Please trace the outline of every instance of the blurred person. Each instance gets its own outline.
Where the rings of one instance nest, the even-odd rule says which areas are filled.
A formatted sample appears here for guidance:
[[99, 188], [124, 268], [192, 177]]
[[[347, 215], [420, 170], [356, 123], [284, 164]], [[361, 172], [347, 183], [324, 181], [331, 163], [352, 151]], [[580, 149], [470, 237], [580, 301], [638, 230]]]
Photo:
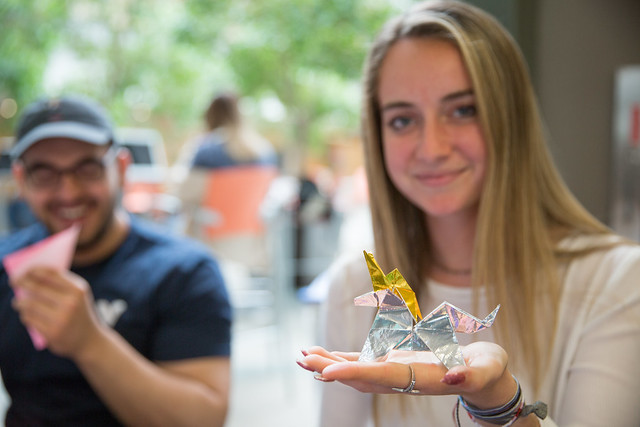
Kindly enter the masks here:
[[[243, 276], [247, 269], [261, 272], [268, 269], [268, 256], [263, 234], [260, 206], [267, 194], [272, 180], [279, 174], [277, 155], [270, 142], [262, 136], [249, 124], [239, 108], [240, 96], [233, 92], [227, 91], [215, 94], [204, 115], [207, 131], [184, 149], [194, 151], [185, 175], [177, 174], [176, 194], [182, 201], [184, 230], [186, 234], [202, 241], [216, 254], [223, 265], [223, 271], [242, 271]], [[230, 281], [240, 281], [235, 277], [229, 277]]]
[[[371, 279], [362, 254], [338, 261], [329, 271], [330, 289], [326, 306], [325, 346], [306, 349], [298, 363], [304, 368], [319, 373], [318, 379], [335, 383], [323, 385], [321, 426], [407, 425], [444, 426], [453, 425], [574, 426], [639, 426], [640, 328], [640, 249], [593, 218], [570, 193], [552, 162], [525, 62], [514, 40], [495, 19], [479, 9], [458, 1], [432, 1], [421, 3], [387, 23], [370, 49], [365, 72], [363, 134], [375, 244], [375, 256], [386, 273], [396, 267], [412, 286], [424, 314], [446, 301], [469, 312], [483, 314], [502, 304], [494, 326], [477, 337], [458, 336], [466, 363], [447, 370], [431, 352], [391, 351], [381, 362], [356, 361], [374, 317], [372, 311], [353, 305], [354, 297], [371, 291]], [[545, 419], [542, 402], [548, 403], [549, 414]]]
[[237, 94], [230, 92], [221, 92], [214, 97], [205, 113], [205, 120], [208, 131], [198, 142], [192, 162], [192, 167], [199, 168], [219, 168], [243, 165], [277, 165], [277, 157], [275, 151], [270, 143], [247, 124], [243, 117], [238, 104], [240, 100]]
[[186, 234], [199, 238], [201, 237], [198, 211], [202, 207], [203, 197], [209, 183], [209, 172], [213, 170], [247, 166], [263, 166], [277, 168], [277, 155], [270, 142], [248, 125], [239, 108], [240, 97], [229, 90], [215, 94], [203, 116], [207, 131], [185, 145], [172, 172], [175, 183], [174, 191], [183, 203], [185, 230]]
[[[195, 168], [199, 171], [216, 168], [256, 164], [277, 165], [278, 157], [271, 143], [248, 124], [239, 107], [240, 97], [233, 91], [222, 91], [214, 95], [203, 115], [205, 131], [188, 140], [181, 149], [177, 159], [171, 170], [173, 191], [189, 201], [198, 195], [197, 189], [203, 185], [199, 177], [193, 178]], [[191, 191], [194, 187], [195, 182], [196, 191]]]
[[[22, 195], [40, 222], [21, 230], [0, 242], [0, 256], [5, 256], [78, 223], [81, 227], [70, 272], [37, 266], [10, 280], [4, 267], [0, 271], [0, 369], [11, 403], [5, 418], [6, 426], [67, 425], [194, 425], [222, 425], [227, 412], [230, 383], [230, 336], [231, 312], [227, 294], [217, 263], [200, 244], [168, 235], [125, 213], [119, 202], [130, 154], [115, 141], [112, 125], [102, 107], [85, 97], [72, 96], [55, 99], [42, 99], [28, 106], [18, 123], [15, 144], [11, 150], [13, 174]], [[37, 331], [47, 340], [47, 348], [38, 352], [31, 343], [27, 328]], [[16, 299], [13, 293], [20, 290], [24, 295]]]

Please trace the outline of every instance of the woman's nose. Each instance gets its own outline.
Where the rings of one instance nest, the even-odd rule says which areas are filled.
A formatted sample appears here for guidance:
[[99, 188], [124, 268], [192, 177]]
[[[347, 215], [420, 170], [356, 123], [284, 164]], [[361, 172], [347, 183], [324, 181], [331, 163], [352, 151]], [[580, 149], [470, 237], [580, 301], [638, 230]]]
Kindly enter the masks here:
[[427, 122], [420, 133], [420, 139], [416, 148], [416, 157], [426, 160], [435, 161], [447, 156], [451, 153], [451, 144], [444, 126], [436, 121], [432, 121], [428, 124]]

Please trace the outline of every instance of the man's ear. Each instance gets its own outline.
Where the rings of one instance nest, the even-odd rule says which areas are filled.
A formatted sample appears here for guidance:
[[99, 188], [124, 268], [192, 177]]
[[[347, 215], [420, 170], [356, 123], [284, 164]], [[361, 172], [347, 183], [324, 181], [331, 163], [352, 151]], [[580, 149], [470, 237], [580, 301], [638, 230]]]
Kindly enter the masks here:
[[23, 163], [19, 161], [14, 161], [11, 166], [12, 174], [15, 181], [17, 185], [20, 195], [24, 195], [25, 179], [26, 181], [25, 173], [25, 169]]
[[132, 156], [129, 150], [123, 147], [119, 147], [117, 152], [116, 159], [120, 181], [124, 185], [126, 172], [129, 166], [132, 162]]

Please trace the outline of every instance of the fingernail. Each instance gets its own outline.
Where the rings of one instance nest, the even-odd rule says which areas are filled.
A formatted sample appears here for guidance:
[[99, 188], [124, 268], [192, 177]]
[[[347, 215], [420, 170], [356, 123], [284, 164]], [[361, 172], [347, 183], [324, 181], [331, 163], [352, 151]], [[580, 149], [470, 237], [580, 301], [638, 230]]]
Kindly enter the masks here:
[[448, 371], [442, 379], [441, 382], [450, 385], [458, 385], [464, 382], [466, 378], [465, 373], [461, 372], [450, 373]]
[[311, 371], [315, 371], [303, 362], [299, 360], [296, 360], [296, 363], [301, 367], [306, 370]]
[[301, 352], [304, 356], [308, 356], [309, 354], [307, 350], [306, 349], [302, 349], [300, 350]]
[[321, 374], [317, 374], [313, 376], [315, 377], [314, 378], [319, 381], [324, 382], [333, 382], [333, 380], [327, 379], [323, 377], [322, 376]]

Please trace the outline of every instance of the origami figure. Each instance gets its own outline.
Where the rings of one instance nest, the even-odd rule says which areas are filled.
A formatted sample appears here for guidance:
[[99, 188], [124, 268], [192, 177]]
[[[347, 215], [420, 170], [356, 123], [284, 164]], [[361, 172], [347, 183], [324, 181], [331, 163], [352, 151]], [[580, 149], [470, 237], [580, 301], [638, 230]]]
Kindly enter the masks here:
[[465, 364], [455, 332], [474, 333], [491, 326], [500, 307], [499, 305], [483, 320], [476, 317], [446, 302], [443, 303], [422, 319], [415, 294], [397, 269], [385, 275], [371, 254], [365, 251], [364, 255], [369, 269], [374, 291], [355, 298], [354, 303], [359, 306], [377, 306], [378, 310], [359, 358], [360, 361], [374, 361], [385, 355], [391, 350], [432, 351], [447, 368]]
[[[80, 232], [80, 225], [75, 224], [65, 230], [4, 257], [2, 262], [7, 272], [10, 277], [19, 277], [29, 269], [35, 266], [45, 266], [55, 268], [61, 270], [68, 270], [71, 264], [78, 236]], [[45, 339], [36, 329], [30, 328], [28, 330], [35, 348], [42, 351], [48, 345]], [[23, 291], [20, 289], [16, 289], [16, 298], [23, 298]]]

